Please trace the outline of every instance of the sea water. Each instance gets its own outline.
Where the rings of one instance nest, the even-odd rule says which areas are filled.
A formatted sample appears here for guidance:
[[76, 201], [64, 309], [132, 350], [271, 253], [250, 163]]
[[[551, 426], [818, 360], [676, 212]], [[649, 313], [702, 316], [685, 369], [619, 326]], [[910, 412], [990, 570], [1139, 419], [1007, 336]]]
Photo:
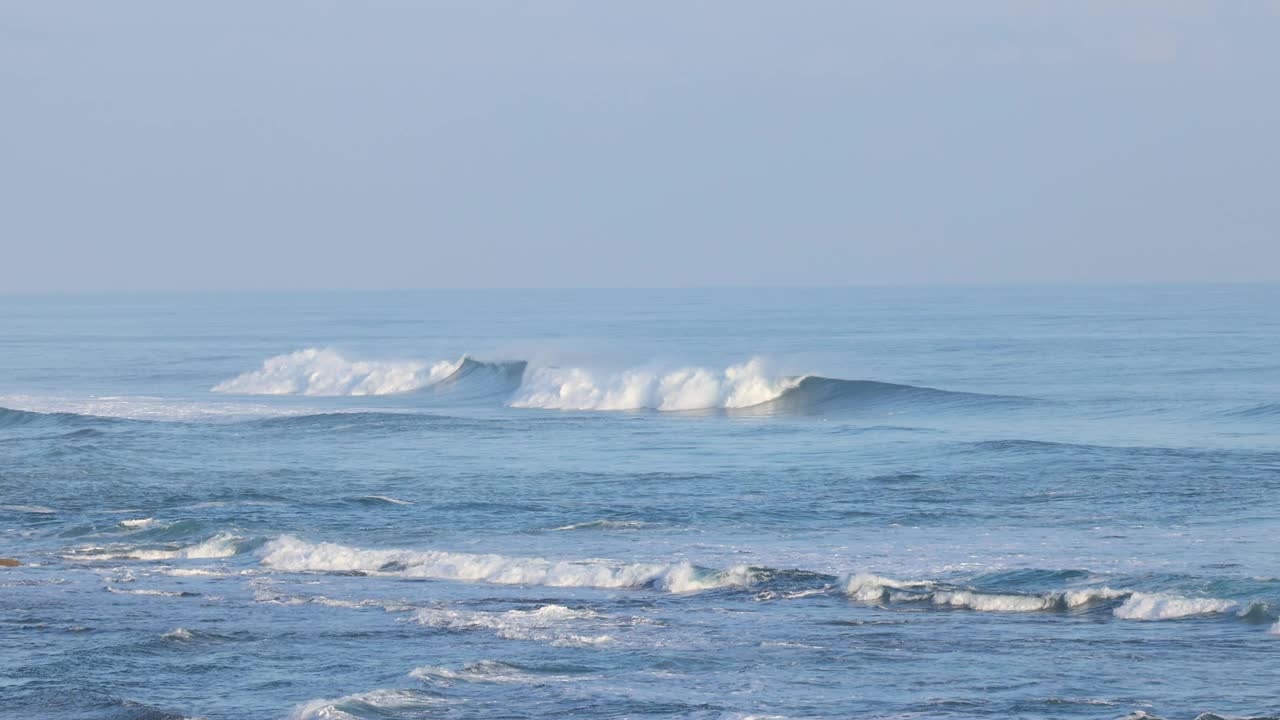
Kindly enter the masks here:
[[61, 719], [606, 717], [1081, 718], [1280, 715], [1280, 287], [1200, 287], [420, 292], [295, 295], [0, 296], [0, 555], [23, 564], [0, 568], [0, 717]]

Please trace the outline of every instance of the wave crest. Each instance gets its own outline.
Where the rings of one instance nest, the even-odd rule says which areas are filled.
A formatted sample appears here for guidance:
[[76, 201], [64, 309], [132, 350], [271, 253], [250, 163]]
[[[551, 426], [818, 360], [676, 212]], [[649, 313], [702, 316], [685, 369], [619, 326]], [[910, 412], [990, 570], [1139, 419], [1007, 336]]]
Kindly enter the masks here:
[[463, 361], [442, 361], [431, 363], [417, 360], [395, 361], [350, 360], [333, 349], [309, 348], [268, 358], [258, 370], [247, 372], [214, 386], [211, 391], [220, 393], [254, 395], [277, 395], [298, 394], [316, 396], [355, 396], [396, 394], [414, 391], [448, 378], [461, 366]]

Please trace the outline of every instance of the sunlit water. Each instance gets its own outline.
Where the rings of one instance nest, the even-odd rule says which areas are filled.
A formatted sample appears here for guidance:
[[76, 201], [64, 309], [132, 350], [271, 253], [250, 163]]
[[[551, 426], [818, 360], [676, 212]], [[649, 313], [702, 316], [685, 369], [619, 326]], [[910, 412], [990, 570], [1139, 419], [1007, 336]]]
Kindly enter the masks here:
[[0, 716], [53, 718], [906, 717], [1179, 718], [1280, 715], [1280, 287], [1183, 288], [490, 292], [229, 296], [0, 297], [0, 555], [24, 564], [0, 570]]

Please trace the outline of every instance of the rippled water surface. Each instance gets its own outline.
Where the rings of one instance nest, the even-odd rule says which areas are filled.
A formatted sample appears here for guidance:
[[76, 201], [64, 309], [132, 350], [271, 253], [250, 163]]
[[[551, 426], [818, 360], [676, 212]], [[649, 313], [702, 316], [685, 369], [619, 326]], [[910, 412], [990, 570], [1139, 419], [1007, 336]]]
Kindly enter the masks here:
[[21, 564], [0, 569], [0, 716], [67, 719], [628, 717], [1103, 718], [1280, 715], [1280, 287], [472, 292], [231, 296], [0, 297], [0, 556]]

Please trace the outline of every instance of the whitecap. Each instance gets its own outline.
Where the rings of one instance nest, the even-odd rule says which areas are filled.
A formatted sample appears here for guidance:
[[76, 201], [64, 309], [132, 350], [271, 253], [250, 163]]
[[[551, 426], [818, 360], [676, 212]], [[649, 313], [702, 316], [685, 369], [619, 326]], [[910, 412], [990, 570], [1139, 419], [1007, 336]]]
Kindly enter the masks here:
[[439, 608], [424, 608], [413, 614], [412, 621], [425, 626], [454, 631], [491, 631], [500, 639], [542, 641], [557, 646], [595, 646], [613, 642], [612, 636], [605, 634], [584, 634], [574, 627], [575, 621], [596, 619], [602, 617], [593, 611], [550, 604], [531, 610], [511, 610], [503, 612], [470, 611]]
[[1129, 620], [1152, 621], [1174, 619], [1229, 612], [1238, 608], [1240, 603], [1234, 601], [1211, 598], [1190, 598], [1171, 594], [1134, 592], [1113, 613], [1117, 618]]
[[319, 396], [357, 396], [398, 394], [420, 389], [446, 378], [458, 368], [462, 361], [443, 361], [431, 363], [415, 360], [393, 361], [350, 360], [333, 349], [308, 348], [291, 353], [274, 356], [263, 362], [262, 367], [215, 385], [211, 391], [221, 393], [255, 395], [273, 395], [296, 394]]

